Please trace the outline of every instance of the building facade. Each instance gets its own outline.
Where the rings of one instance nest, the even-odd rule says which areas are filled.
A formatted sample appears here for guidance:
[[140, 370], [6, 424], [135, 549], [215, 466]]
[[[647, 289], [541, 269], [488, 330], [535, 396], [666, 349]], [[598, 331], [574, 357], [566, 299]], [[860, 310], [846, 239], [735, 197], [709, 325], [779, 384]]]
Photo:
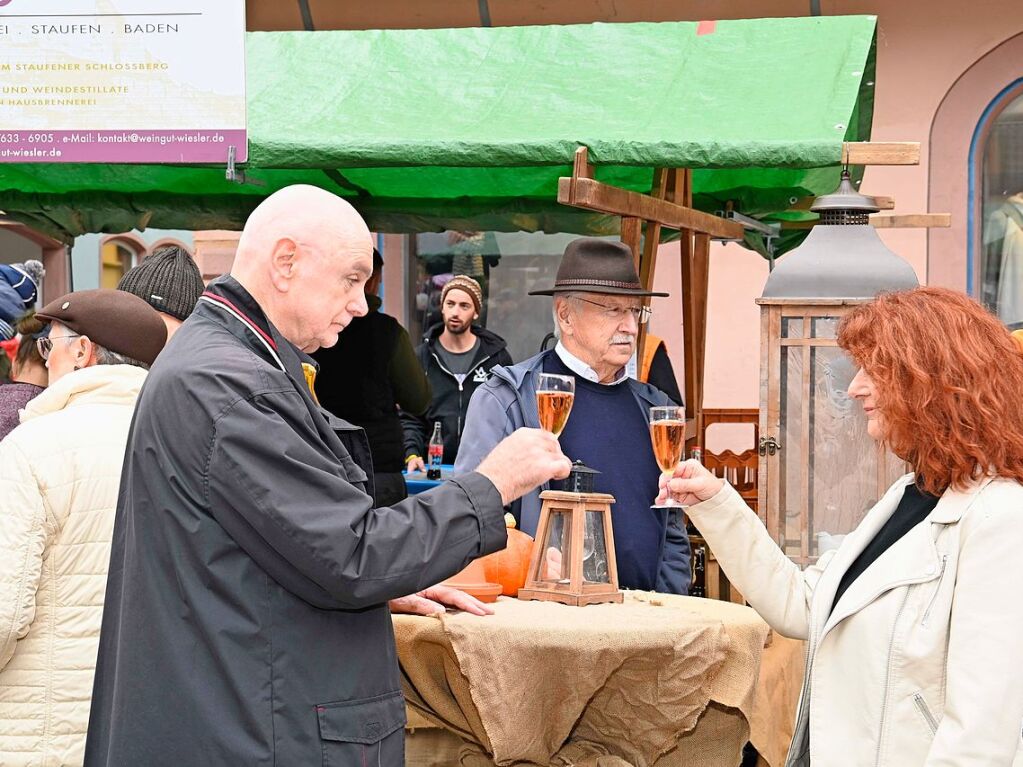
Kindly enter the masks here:
[[[953, 225], [947, 229], [887, 229], [880, 232], [885, 243], [912, 263], [922, 282], [966, 290], [988, 304], [1009, 326], [1023, 325], [1023, 17], [1018, 0], [989, 0], [971, 5], [949, 0], [643, 0], [615, 3], [608, 0], [458, 0], [427, 4], [404, 0], [383, 0], [372, 5], [248, 0], [247, 14], [249, 30], [279, 30], [558, 24], [857, 14], [878, 15], [877, 72], [873, 128], [874, 141], [920, 141], [922, 152], [919, 166], [868, 167], [861, 190], [894, 198], [894, 213], [951, 212]], [[380, 236], [385, 262], [384, 307], [417, 334], [436, 318], [435, 299], [445, 275], [456, 269], [479, 273], [487, 288], [486, 324], [507, 338], [517, 360], [536, 351], [550, 326], [549, 299], [526, 297], [528, 288], [549, 281], [569, 234], [450, 232], [435, 234]], [[764, 258], [735, 244], [714, 244], [711, 262], [705, 407], [754, 407], [758, 406], [759, 314], [755, 303], [769, 271]], [[64, 280], [76, 288], [105, 286], [157, 241], [169, 238], [193, 247], [205, 277], [228, 270], [236, 235], [226, 232], [206, 232], [109, 235], [78, 238]], [[654, 300], [651, 332], [665, 339], [679, 377], [683, 371], [679, 246], [665, 243], [658, 254], [655, 288], [671, 292], [672, 298]]]

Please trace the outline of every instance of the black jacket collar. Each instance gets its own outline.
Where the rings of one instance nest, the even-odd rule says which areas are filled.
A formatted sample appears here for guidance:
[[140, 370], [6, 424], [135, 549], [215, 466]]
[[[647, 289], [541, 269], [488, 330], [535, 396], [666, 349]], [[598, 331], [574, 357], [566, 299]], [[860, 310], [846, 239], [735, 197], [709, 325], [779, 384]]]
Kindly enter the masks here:
[[284, 370], [297, 382], [305, 381], [302, 362], [318, 367], [314, 360], [289, 342], [267, 318], [257, 300], [236, 280], [228, 274], [210, 283], [202, 296], [206, 301], [221, 307], [222, 311], [213, 310], [222, 323], [259, 355], [276, 366], [283, 365]]

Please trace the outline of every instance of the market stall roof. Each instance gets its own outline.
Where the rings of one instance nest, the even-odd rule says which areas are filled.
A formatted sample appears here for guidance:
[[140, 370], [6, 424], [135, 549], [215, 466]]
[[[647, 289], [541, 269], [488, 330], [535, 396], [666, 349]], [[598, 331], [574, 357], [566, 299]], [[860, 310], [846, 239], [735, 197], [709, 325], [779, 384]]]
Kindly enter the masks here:
[[242, 168], [249, 183], [228, 182], [223, 166], [0, 164], [0, 211], [64, 239], [86, 232], [119, 232], [134, 228], [239, 229], [252, 208], [269, 193], [291, 183], [313, 183], [349, 198], [376, 231], [477, 230], [537, 230], [605, 234], [618, 231], [618, 220], [557, 204], [557, 178], [570, 174], [575, 148], [585, 145], [599, 181], [649, 193], [655, 167], [693, 167], [694, 207], [713, 212], [727, 207], [761, 218], [781, 215], [799, 199], [835, 188], [843, 142], [868, 140], [873, 107], [875, 16], [845, 16], [697, 22], [408, 30], [247, 33], [248, 164]]

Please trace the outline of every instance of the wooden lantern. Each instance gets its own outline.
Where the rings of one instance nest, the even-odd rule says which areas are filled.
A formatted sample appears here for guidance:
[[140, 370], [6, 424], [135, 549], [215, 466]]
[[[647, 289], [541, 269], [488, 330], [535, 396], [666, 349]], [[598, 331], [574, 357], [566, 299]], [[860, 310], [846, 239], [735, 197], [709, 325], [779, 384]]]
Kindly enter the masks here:
[[540, 496], [543, 502], [530, 562], [526, 586], [518, 591], [519, 599], [549, 601], [578, 606], [590, 604], [623, 601], [623, 593], [619, 590], [610, 509], [615, 500], [610, 494], [587, 492], [545, 491]]
[[761, 401], [759, 439], [759, 511], [773, 539], [794, 562], [806, 567], [858, 525], [866, 512], [905, 469], [902, 462], [869, 437], [861, 407], [845, 393], [857, 369], [836, 343], [839, 323], [845, 314], [883, 291], [909, 289], [918, 285], [913, 267], [883, 245], [867, 218], [879, 208], [874, 199], [858, 194], [845, 173], [838, 192], [818, 198], [812, 209], [822, 217], [801, 246], [782, 258], [770, 274], [761, 299]]

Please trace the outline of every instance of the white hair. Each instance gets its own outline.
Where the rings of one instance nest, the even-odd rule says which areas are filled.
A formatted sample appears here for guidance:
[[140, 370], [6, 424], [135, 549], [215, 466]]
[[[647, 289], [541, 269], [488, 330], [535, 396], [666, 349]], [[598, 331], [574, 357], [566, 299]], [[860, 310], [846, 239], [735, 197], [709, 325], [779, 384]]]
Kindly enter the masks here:
[[[115, 352], [94, 341], [90, 338], [97, 365], [129, 365], [139, 367], [149, 371], [149, 365], [140, 361], [123, 354]], [[65, 348], [69, 347], [73, 344], [73, 339], [81, 336], [76, 335], [72, 336], [64, 336], [62, 339]]]
[[557, 309], [559, 300], [576, 299], [582, 294], [578, 291], [570, 291], [568, 292], [558, 293], [554, 295], [554, 302], [552, 308], [553, 330], [554, 336], [557, 341], [561, 340], [562, 334]]

